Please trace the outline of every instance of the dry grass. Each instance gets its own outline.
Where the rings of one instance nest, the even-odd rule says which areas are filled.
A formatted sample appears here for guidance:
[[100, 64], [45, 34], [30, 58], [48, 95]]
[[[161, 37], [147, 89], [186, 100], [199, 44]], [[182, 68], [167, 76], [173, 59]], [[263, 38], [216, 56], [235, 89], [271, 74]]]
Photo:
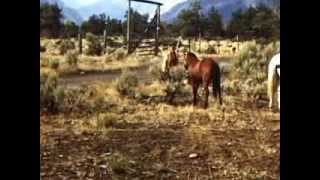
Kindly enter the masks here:
[[[223, 74], [224, 78], [224, 90], [223, 97], [224, 103], [221, 107], [213, 97], [209, 95], [209, 108], [205, 110], [198, 106], [193, 108], [191, 90], [190, 86], [183, 86], [170, 104], [166, 98], [168, 87], [173, 85], [166, 82], [158, 81], [157, 69], [151, 68], [149, 72], [153, 72], [153, 79], [149, 84], [141, 81], [132, 89], [136, 96], [123, 96], [112, 83], [97, 83], [71, 91], [67, 87], [65, 91], [74, 95], [76, 104], [70, 104], [74, 109], [54, 115], [41, 115], [41, 179], [53, 179], [61, 177], [69, 179], [159, 179], [163, 178], [170, 179], [279, 179], [280, 139], [279, 128], [279, 113], [268, 110], [266, 101], [260, 100], [256, 101], [246, 94], [257, 93], [261, 91], [266, 91], [264, 83], [265, 77], [262, 70], [258, 68], [261, 58], [265, 60], [277, 50], [278, 44], [263, 47], [250, 42], [235, 56], [237, 61], [231, 61], [231, 67], [238, 71]], [[129, 67], [138, 67], [150, 63], [161, 63], [161, 57], [154, 58], [140, 57], [133, 55], [121, 59], [113, 58], [106, 60], [105, 56], [86, 56], [82, 55], [79, 59], [78, 67], [82, 70], [91, 70], [100, 71], [121, 69]], [[47, 53], [41, 53], [42, 63], [41, 71], [57, 73], [66, 67], [62, 56], [54, 55]], [[46, 59], [61, 59], [58, 70], [53, 70], [45, 64]], [[200, 95], [200, 102], [204, 101]]]
[[[174, 180], [178, 177], [185, 179], [189, 176], [201, 178], [208, 176], [219, 179], [223, 177], [249, 179], [256, 178], [261, 179], [270, 177], [275, 178], [279, 175], [277, 170], [279, 158], [278, 154], [279, 142], [277, 134], [279, 126], [269, 125], [279, 118], [277, 114], [270, 112], [265, 108], [261, 109], [253, 106], [248, 106], [246, 101], [241, 98], [230, 96], [225, 96], [225, 106], [219, 107], [211, 97], [209, 109], [205, 110], [187, 104], [178, 106], [170, 105], [164, 102], [146, 104], [134, 99], [121, 97], [112, 86], [102, 85], [96, 85], [97, 92], [96, 96], [106, 97], [107, 101], [115, 104], [114, 108], [109, 108], [97, 115], [83, 116], [71, 116], [67, 119], [63, 116], [51, 117], [50, 123], [46, 122], [47, 126], [54, 123], [55, 127], [49, 126], [51, 134], [47, 131], [42, 131], [46, 137], [41, 146], [45, 149], [41, 153], [48, 152], [54, 153], [54, 149], [66, 156], [73, 157], [71, 161], [75, 161], [76, 157], [92, 157], [96, 162], [100, 162], [110, 168], [106, 177], [132, 178], [136, 176], [146, 178], [150, 175], [156, 179], [170, 171], [175, 172], [171, 175]], [[49, 146], [51, 137], [57, 129], [69, 130], [57, 136], [64, 137], [64, 141], [72, 148], [63, 150], [58, 146], [51, 150]], [[86, 160], [78, 167], [78, 171], [89, 172], [84, 168], [91, 162]], [[54, 165], [55, 160], [44, 160], [43, 168]], [[83, 146], [89, 148], [88, 150], [72, 151], [73, 148], [79, 148]], [[162, 85], [152, 84], [147, 86], [143, 89], [151, 89]], [[193, 160], [187, 157], [194, 152], [198, 157]], [[96, 169], [93, 177], [98, 178], [100, 170]], [[86, 145], [79, 145], [75, 142], [91, 142]], [[101, 156], [108, 153], [106, 160]], [[67, 177], [71, 177], [69, 173], [63, 173]], [[59, 170], [50, 169], [57, 174]], [[89, 166], [99, 167], [99, 164]], [[56, 177], [52, 175], [43, 177]], [[77, 140], [72, 140], [74, 135]], [[95, 136], [85, 134], [97, 134]]]

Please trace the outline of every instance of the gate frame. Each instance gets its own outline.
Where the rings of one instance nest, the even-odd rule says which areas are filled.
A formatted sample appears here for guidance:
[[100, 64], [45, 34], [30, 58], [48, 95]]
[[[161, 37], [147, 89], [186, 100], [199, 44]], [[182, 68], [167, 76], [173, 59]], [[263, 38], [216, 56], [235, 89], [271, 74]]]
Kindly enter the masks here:
[[130, 23], [131, 15], [130, 17], [131, 11], [130, 13], [131, 7], [131, 1], [133, 1], [143, 3], [152, 4], [157, 5], [156, 16], [156, 24], [155, 41], [155, 54], [157, 57], [159, 50], [159, 44], [158, 39], [159, 41], [160, 19], [160, 6], [164, 4], [157, 2], [146, 0], [128, 0], [128, 8], [127, 25], [127, 53], [130, 54], [131, 46], [131, 41], [130, 34], [131, 36], [130, 29]]

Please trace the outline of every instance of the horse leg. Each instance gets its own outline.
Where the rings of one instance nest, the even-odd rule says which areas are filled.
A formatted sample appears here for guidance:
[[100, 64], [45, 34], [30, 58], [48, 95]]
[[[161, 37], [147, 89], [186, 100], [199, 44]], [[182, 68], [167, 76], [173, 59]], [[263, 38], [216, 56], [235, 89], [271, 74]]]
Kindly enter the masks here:
[[219, 67], [213, 77], [212, 87], [213, 93], [213, 95], [216, 99], [218, 96], [219, 100], [219, 104], [222, 105], [222, 97], [221, 92], [220, 77], [220, 70]]
[[278, 98], [277, 96], [278, 100], [278, 107], [280, 111], [280, 83], [279, 81], [278, 88]]
[[205, 101], [204, 108], [206, 109], [208, 106], [208, 100], [209, 92], [208, 85], [210, 84], [207, 83], [205, 84], [204, 85], [205, 97]]
[[219, 100], [219, 104], [222, 105], [222, 100], [221, 89], [220, 84], [218, 88]]
[[197, 100], [197, 93], [198, 87], [199, 85], [195, 83], [193, 85], [193, 106], [196, 106]]
[[268, 107], [271, 109], [273, 105], [274, 94], [275, 90], [274, 92], [275, 86], [275, 77], [274, 72], [275, 74], [274, 70], [275, 71], [274, 69], [270, 68], [268, 74], [268, 91], [269, 103]]

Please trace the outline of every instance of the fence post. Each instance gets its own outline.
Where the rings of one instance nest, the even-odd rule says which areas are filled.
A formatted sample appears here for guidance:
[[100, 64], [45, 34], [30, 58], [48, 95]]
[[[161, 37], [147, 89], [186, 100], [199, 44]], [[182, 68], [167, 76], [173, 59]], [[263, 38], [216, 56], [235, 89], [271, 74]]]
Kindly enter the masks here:
[[106, 55], [107, 52], [107, 29], [105, 29], [104, 32], [104, 51]]
[[79, 28], [78, 40], [79, 42], [79, 54], [82, 54], [82, 34], [81, 25]]
[[131, 12], [130, 14], [131, 8], [131, 0], [128, 0], [128, 9], [127, 24], [127, 51], [129, 55], [130, 51], [130, 47], [131, 49], [130, 44], [130, 16]]
[[155, 46], [155, 56], [157, 56], [159, 51], [159, 35], [160, 25], [159, 27], [160, 23], [160, 5], [158, 5], [156, 13], [157, 14], [156, 17], [156, 31]]

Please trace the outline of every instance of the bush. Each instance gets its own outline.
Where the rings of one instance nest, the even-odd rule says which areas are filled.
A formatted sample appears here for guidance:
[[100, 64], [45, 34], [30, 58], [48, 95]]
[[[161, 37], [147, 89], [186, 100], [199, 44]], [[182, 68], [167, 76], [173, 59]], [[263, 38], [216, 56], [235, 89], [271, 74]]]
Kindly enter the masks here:
[[255, 43], [257, 42], [253, 41], [252, 41], [245, 44], [244, 44], [239, 53], [239, 56], [237, 60], [232, 65], [235, 78], [239, 78], [245, 79], [256, 71], [261, 72], [259, 71], [264, 71], [267, 69], [265, 69], [267, 64], [264, 58], [263, 57], [263, 53], [260, 52], [262, 52], [261, 45]]
[[116, 60], [120, 60], [124, 59], [124, 58], [126, 55], [126, 50], [123, 48], [119, 48], [117, 49], [116, 49], [114, 53], [113, 53]]
[[83, 87], [79, 87], [75, 88], [69, 88], [65, 90], [65, 96], [63, 104], [64, 112], [87, 112], [90, 110], [94, 111], [94, 109], [90, 107], [92, 107], [92, 106], [88, 100], [89, 100], [90, 94], [87, 88]]
[[131, 163], [129, 158], [123, 155], [116, 152], [116, 153], [109, 157], [108, 158], [108, 165], [109, 163], [111, 170], [112, 168], [112, 173], [116, 175], [120, 175], [127, 174], [132, 168], [132, 163]]
[[112, 53], [105, 56], [105, 61], [108, 62], [115, 60], [121, 60], [125, 58], [126, 54], [126, 50], [123, 48], [118, 48], [114, 50], [113, 51]]
[[238, 59], [231, 65], [230, 78], [231, 80], [226, 80], [224, 83], [224, 92], [232, 94], [238, 94], [240, 93], [248, 97], [261, 97], [262, 95], [266, 95], [267, 91], [267, 71], [268, 63], [272, 57], [279, 51], [280, 46], [279, 42], [270, 43], [263, 48], [259, 43], [258, 45], [255, 41], [251, 41], [244, 44], [239, 53]]
[[60, 64], [58, 59], [51, 59], [49, 62], [49, 67], [55, 70], [57, 70], [58, 69]]
[[118, 119], [118, 118], [115, 114], [111, 113], [106, 113], [108, 114], [103, 115], [103, 117], [98, 119], [97, 123], [97, 127], [99, 130], [108, 128], [113, 126]]
[[166, 97], [167, 97], [169, 102], [172, 102], [176, 94], [185, 94], [184, 89], [185, 84], [184, 81], [187, 80], [187, 74], [181, 69], [179, 69], [175, 71], [169, 73], [169, 82], [166, 87], [165, 91], [166, 93]]
[[217, 51], [213, 45], [209, 45], [207, 49], [206, 48], [205, 53], [212, 54], [217, 54]]
[[95, 35], [91, 33], [87, 33], [86, 35], [86, 39], [88, 43], [88, 49], [86, 50], [86, 54], [89, 55], [101, 55], [101, 54], [103, 50], [103, 48], [99, 40], [98, 36], [95, 36]]
[[280, 42], [278, 41], [271, 43], [266, 46], [264, 50], [264, 53], [266, 60], [270, 61], [273, 56], [277, 53], [280, 52]]
[[159, 81], [164, 80], [166, 79], [165, 75], [162, 71], [160, 66], [158, 65], [154, 65], [156, 66], [152, 66], [149, 68], [149, 72], [153, 80], [161, 80]]
[[45, 52], [46, 50], [46, 48], [45, 47], [40, 45], [40, 52]]
[[61, 108], [60, 104], [63, 104], [64, 94], [64, 93], [63, 89], [59, 88], [58, 87], [58, 78], [56, 74], [42, 71], [40, 71], [40, 111], [45, 112], [55, 113], [59, 111]]
[[117, 91], [122, 95], [134, 95], [134, 88], [137, 87], [138, 83], [138, 79], [135, 74], [126, 70], [124, 71], [123, 71], [121, 75], [114, 83]]
[[47, 67], [49, 63], [49, 58], [48, 57], [41, 54], [40, 57], [40, 66], [43, 67]]
[[74, 42], [73, 42], [70, 40], [66, 40], [68, 39], [61, 41], [59, 44], [59, 50], [61, 55], [65, 54], [66, 53], [70, 50], [71, 50], [75, 49], [75, 45]]
[[77, 67], [79, 59], [78, 56], [79, 54], [75, 51], [68, 51], [66, 55], [65, 56], [65, 61], [69, 66], [73, 67]]

